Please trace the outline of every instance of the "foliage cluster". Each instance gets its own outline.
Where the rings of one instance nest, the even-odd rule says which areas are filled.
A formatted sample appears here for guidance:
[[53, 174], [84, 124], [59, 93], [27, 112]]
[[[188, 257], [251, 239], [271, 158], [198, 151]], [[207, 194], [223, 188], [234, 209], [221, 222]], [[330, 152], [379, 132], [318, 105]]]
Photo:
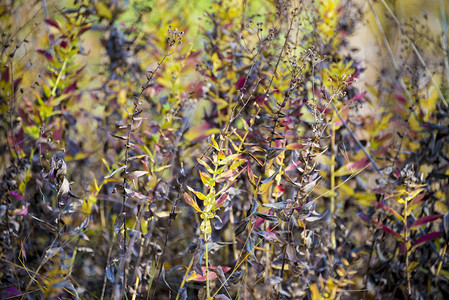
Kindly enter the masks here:
[[[371, 0], [365, 7], [352, 0], [300, 1], [163, 1], [78, 0], [58, 2], [4, 1], [0, 4], [1, 53], [0, 78], [1, 146], [0, 298], [91, 299], [241, 299], [442, 298], [449, 297], [449, 264], [446, 246], [449, 240], [449, 108], [449, 74], [447, 26], [443, 26], [443, 35], [434, 36], [414, 18], [401, 23], [385, 0], [379, 6], [400, 35], [400, 59], [396, 58]], [[382, 38], [386, 61], [376, 83], [357, 83], [365, 70], [356, 53], [365, 46], [349, 44], [349, 39], [368, 14], [373, 16]], [[445, 25], [447, 7], [441, 4], [442, 21]]]

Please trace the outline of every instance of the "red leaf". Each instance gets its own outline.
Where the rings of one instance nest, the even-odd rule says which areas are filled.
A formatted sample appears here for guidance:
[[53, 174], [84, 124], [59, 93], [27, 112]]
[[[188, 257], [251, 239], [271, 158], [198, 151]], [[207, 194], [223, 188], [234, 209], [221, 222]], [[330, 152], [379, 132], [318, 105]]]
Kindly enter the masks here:
[[2, 72], [1, 76], [1, 80], [5, 82], [9, 82], [9, 77], [10, 79], [9, 74], [10, 76], [9, 72], [9, 68], [8, 67]]
[[398, 233], [394, 231], [382, 224], [374, 220], [372, 220], [377, 226], [385, 232], [393, 236], [395, 239], [399, 241], [403, 241], [403, 240], [402, 236]]
[[92, 25], [88, 25], [80, 29], [80, 32], [79, 30], [78, 35], [80, 35], [89, 30], [92, 28]]
[[60, 28], [57, 22], [51, 19], [45, 19], [45, 22], [49, 25], [54, 27], [58, 29], [60, 29]]
[[[206, 281], [206, 268], [205, 266], [201, 267], [201, 268], [204, 275], [202, 276], [198, 274], [198, 273], [194, 271], [189, 277], [187, 280], [188, 281]], [[209, 267], [209, 269], [214, 269], [221, 268], [223, 272], [223, 273], [227, 273], [231, 268], [230, 267], [212, 266], [213, 267]], [[209, 272], [209, 280], [214, 279], [218, 276], [217, 275], [215, 272]]]
[[378, 207], [383, 209], [386, 212], [393, 214], [397, 218], [402, 221], [404, 220], [402, 216], [397, 212], [393, 209], [387, 205], [381, 202], [373, 201], [368, 201]]
[[50, 52], [46, 50], [40, 49], [38, 49], [37, 52], [42, 55], [48, 60], [52, 61], [53, 59], [53, 58]]
[[421, 218], [415, 221], [410, 227], [411, 228], [419, 227], [429, 222], [431, 222], [440, 218], [444, 216], [440, 214], [439, 215], [435, 215], [427, 216]]
[[245, 84], [246, 80], [246, 76], [241, 76], [238, 80], [235, 86], [237, 90], [241, 89]]
[[443, 234], [442, 232], [434, 232], [427, 234], [421, 237], [411, 246], [410, 250], [428, 242], [432, 240], [437, 238]]
[[66, 94], [76, 89], [77, 80], [75, 80], [75, 81], [64, 89], [62, 94]]
[[216, 201], [214, 205], [214, 208], [213, 209], [215, 210], [221, 207], [225, 204], [227, 197], [227, 193], [223, 193]]

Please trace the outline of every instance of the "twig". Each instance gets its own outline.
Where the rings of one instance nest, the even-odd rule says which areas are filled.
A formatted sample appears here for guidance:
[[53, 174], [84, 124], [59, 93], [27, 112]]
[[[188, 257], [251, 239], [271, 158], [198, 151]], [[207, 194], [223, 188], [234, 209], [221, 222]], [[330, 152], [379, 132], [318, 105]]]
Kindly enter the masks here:
[[335, 105], [333, 101], [333, 96], [331, 97], [328, 92], [326, 87], [325, 86], [323, 90], [326, 96], [326, 97], [330, 102], [334, 110], [338, 116], [340, 120], [353, 138], [373, 165], [377, 172], [385, 179], [387, 178], [377, 165], [374, 160], [361, 143], [354, 133], [349, 127], [339, 112]]

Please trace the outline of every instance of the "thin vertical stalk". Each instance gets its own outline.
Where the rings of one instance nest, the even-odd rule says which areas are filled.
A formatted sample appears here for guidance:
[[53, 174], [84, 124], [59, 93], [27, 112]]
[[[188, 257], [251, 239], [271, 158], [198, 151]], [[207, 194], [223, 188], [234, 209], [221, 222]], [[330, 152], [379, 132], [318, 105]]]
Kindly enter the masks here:
[[208, 235], [205, 231], [204, 233], [205, 255], [206, 273], [206, 299], [209, 300], [210, 298], [210, 289], [209, 274], [209, 270], [208, 251], [208, 247], [207, 245]]
[[336, 124], [335, 126], [336, 118], [336, 114], [335, 111], [332, 119], [333, 121], [332, 127], [331, 142], [331, 151], [330, 174], [330, 187], [331, 191], [330, 204], [330, 209], [331, 231], [331, 240], [332, 246], [335, 250], [336, 246], [335, 225], [335, 221], [334, 217], [336, 204], [335, 199], [335, 191], [334, 193], [335, 185], [335, 167], [336, 147], [335, 143], [336, 129]]
[[[184, 287], [185, 283], [187, 280], [188, 274], [189, 274], [192, 267], [193, 266], [194, 256], [192, 256], [192, 258], [187, 268], [184, 276], [180, 286], [178, 290], [178, 291], [182, 289]], [[176, 297], [175, 300], [179, 300], [180, 296], [181, 296], [179, 292], [178, 292]]]
[[410, 278], [410, 274], [408, 269], [409, 263], [408, 236], [407, 213], [408, 207], [407, 209], [408, 203], [408, 201], [405, 197], [404, 202], [405, 202], [404, 217], [404, 239], [406, 255], [406, 266], [405, 266], [407, 285], [407, 291], [408, 295], [411, 295], [411, 289]]

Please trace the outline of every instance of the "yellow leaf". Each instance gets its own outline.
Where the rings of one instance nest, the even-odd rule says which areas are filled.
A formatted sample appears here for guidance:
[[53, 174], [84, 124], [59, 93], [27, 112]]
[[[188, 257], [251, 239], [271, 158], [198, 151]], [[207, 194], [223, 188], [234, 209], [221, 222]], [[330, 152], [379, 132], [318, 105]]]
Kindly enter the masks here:
[[323, 297], [320, 292], [316, 283], [314, 283], [310, 285], [310, 289], [312, 296], [312, 300], [319, 300], [323, 299]]
[[120, 105], [123, 106], [126, 104], [127, 96], [126, 90], [125, 89], [121, 89], [118, 95], [117, 100]]
[[108, 7], [103, 3], [101, 2], [99, 2], [95, 4], [95, 8], [97, 12], [100, 17], [103, 17], [109, 20], [113, 19], [112, 18], [112, 14]]
[[263, 194], [267, 193], [269, 189], [273, 183], [275, 181], [271, 181], [267, 183], [264, 183], [260, 184], [258, 194]]
[[413, 131], [419, 131], [421, 128], [420, 124], [416, 117], [416, 115], [412, 113], [409, 117], [408, 120], [410, 127]]

